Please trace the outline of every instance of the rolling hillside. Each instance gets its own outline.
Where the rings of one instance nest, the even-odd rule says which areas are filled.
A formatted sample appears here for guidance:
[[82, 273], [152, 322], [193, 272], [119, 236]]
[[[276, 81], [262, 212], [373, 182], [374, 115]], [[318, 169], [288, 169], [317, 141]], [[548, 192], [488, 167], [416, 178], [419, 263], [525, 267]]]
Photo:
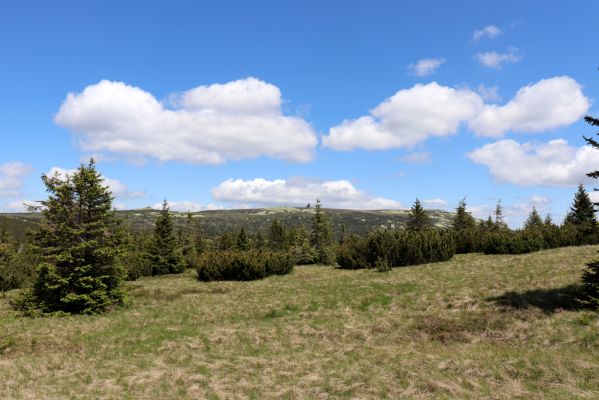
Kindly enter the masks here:
[[[310, 226], [311, 219], [314, 212], [313, 208], [276, 207], [275, 208], [225, 210], [204, 211], [192, 213], [192, 229], [199, 229], [211, 236], [227, 231], [238, 231], [243, 225], [251, 233], [258, 231], [266, 231], [275, 218], [288, 227]], [[363, 234], [378, 227], [395, 228], [404, 227], [410, 210], [361, 210], [325, 209], [331, 221], [336, 235], [341, 231], [341, 226], [345, 225], [348, 232], [356, 234]], [[42, 216], [38, 213], [14, 213], [12, 214], [0, 214], [0, 230], [4, 227], [7, 231], [20, 238], [24, 237], [25, 230], [34, 228]], [[138, 231], [147, 230], [152, 228], [159, 211], [147, 208], [136, 210], [118, 211], [118, 215], [125, 219], [132, 229]], [[432, 219], [437, 227], [449, 227], [453, 217], [453, 213], [439, 210], [427, 210]], [[187, 222], [187, 212], [173, 212], [177, 225], [183, 227]]]

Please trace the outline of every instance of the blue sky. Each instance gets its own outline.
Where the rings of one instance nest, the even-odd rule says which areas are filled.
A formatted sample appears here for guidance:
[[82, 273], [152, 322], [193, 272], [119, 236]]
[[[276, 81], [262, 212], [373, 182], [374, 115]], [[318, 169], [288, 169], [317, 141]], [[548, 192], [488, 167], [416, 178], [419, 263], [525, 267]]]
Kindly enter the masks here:
[[569, 206], [578, 181], [593, 187], [583, 174], [599, 166], [599, 154], [585, 148], [581, 135], [595, 132], [580, 120], [584, 114], [598, 115], [599, 62], [593, 52], [599, 32], [595, 19], [599, 6], [596, 2], [446, 1], [395, 2], [391, 1], [221, 1], [217, 2], [77, 1], [22, 1], [0, 3], [0, 107], [2, 114], [0, 121], [0, 210], [17, 212], [24, 202], [45, 198], [40, 174], [71, 169], [93, 154], [121, 209], [152, 206], [167, 197], [175, 210], [305, 204], [319, 195], [326, 207], [385, 208], [409, 207], [417, 196], [430, 208], [453, 208], [465, 194], [474, 214], [484, 218], [500, 198], [512, 225], [517, 226], [533, 205], [560, 221]]

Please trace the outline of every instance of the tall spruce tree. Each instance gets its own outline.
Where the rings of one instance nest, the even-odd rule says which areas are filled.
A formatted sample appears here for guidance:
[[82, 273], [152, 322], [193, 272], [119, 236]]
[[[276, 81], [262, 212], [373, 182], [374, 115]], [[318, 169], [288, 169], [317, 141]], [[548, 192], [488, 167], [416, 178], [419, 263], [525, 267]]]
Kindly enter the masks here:
[[124, 304], [125, 294], [122, 285], [124, 274], [123, 270], [117, 263], [117, 257], [124, 239], [124, 234], [112, 208], [113, 197], [97, 169], [92, 158], [87, 165], [81, 164], [71, 176], [43, 176], [42, 180], [49, 194], [48, 200], [42, 201], [42, 219], [39, 230], [34, 234], [32, 242], [44, 261], [38, 266], [38, 275], [31, 290], [26, 291], [16, 305], [23, 311], [29, 314], [62, 312], [87, 314], [103, 312], [116, 305]]
[[[583, 272], [582, 280], [583, 286], [583, 293], [584, 295], [583, 302], [595, 308], [599, 308], [599, 261], [588, 263], [586, 268]], [[592, 126], [599, 127], [599, 119], [590, 116], [586, 116], [585, 121]], [[592, 138], [588, 137], [584, 137], [587, 143], [596, 149], [599, 149], [599, 142]], [[595, 179], [599, 178], [599, 170], [594, 170], [586, 175]], [[588, 211], [586, 214], [588, 219]]]
[[333, 258], [331, 246], [333, 241], [332, 228], [329, 220], [322, 208], [320, 200], [318, 198], [314, 208], [315, 212], [312, 221], [312, 225], [310, 235], [310, 244], [316, 251], [318, 264], [325, 265], [331, 264], [333, 262]]
[[414, 203], [410, 210], [406, 226], [407, 230], [418, 231], [428, 229], [432, 227], [432, 222], [429, 215], [425, 211], [420, 202], [418, 198], [417, 198]]
[[152, 242], [149, 249], [149, 254], [152, 265], [152, 271], [153, 275], [157, 275], [183, 272], [185, 268], [185, 263], [174, 226], [173, 219], [166, 199], [162, 204], [162, 208], [155, 224]]
[[[589, 137], [583, 136], [584, 140], [591, 146], [596, 149], [599, 149], [599, 141], [596, 140], [591, 137]], [[586, 116], [585, 121], [592, 126], [597, 127], [599, 127], [599, 118], [595, 118], [590, 116]], [[595, 179], [599, 178], [599, 170], [596, 170], [591, 172], [587, 173], [587, 177], [588, 176]], [[597, 190], [599, 189], [594, 189]]]
[[453, 229], [458, 230], [458, 231], [473, 228], [476, 226], [476, 222], [474, 218], [466, 209], [467, 204], [466, 203], [466, 199], [465, 197], [460, 200], [457, 208], [456, 209], [456, 213], [452, 225]]
[[573, 202], [565, 222], [575, 225], [581, 226], [586, 225], [589, 227], [594, 227], [597, 223], [595, 212], [594, 205], [585, 189], [583, 185], [579, 183], [578, 189], [574, 197]]
[[495, 213], [494, 211], [495, 217], [495, 228], [499, 230], [504, 230], [508, 228], [508, 227], [504, 220], [503, 209], [502, 205], [501, 204], [501, 200], [498, 200], [496, 204]]
[[539, 229], [543, 227], [543, 221], [535, 207], [533, 206], [532, 210], [527, 219], [525, 223], [524, 228], [528, 230], [535, 229]]

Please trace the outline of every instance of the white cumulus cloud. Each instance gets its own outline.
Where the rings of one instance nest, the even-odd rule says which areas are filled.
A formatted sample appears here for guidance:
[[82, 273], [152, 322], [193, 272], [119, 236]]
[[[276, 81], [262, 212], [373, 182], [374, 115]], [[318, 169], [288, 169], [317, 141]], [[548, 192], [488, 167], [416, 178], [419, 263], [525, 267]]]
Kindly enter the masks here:
[[340, 125], [332, 127], [322, 141], [324, 146], [336, 150], [347, 151], [359, 148], [371, 150], [379, 150], [395, 148], [410, 148], [432, 137], [455, 135], [462, 124], [467, 124], [471, 131], [480, 136], [498, 137], [510, 132], [539, 133], [569, 125], [579, 120], [589, 109], [590, 101], [583, 93], [580, 84], [568, 76], [559, 76], [541, 80], [535, 83], [522, 87], [511, 100], [504, 104], [485, 104], [482, 96], [488, 99], [497, 98], [496, 88], [477, 88], [483, 95], [467, 88], [452, 88], [433, 82], [425, 85], [418, 84], [408, 89], [403, 89], [371, 110], [370, 114], [356, 119], [343, 121]]
[[408, 66], [408, 70], [413, 74], [420, 77], [427, 76], [433, 74], [446, 60], [443, 58], [433, 58], [429, 59], [421, 59], [415, 63], [413, 63]]
[[590, 146], [584, 146], [577, 148], [569, 145], [565, 139], [558, 139], [539, 144], [529, 143], [521, 144], [513, 140], [502, 140], [485, 145], [468, 154], [469, 158], [476, 163], [485, 165], [496, 181], [502, 183], [509, 183], [522, 186], [570, 186], [590, 180], [585, 173], [595, 170], [599, 164], [599, 153]]
[[[197, 202], [191, 201], [167, 201], [168, 206], [171, 211], [188, 212], [186, 211], [193, 212], [209, 210], [217, 210], [226, 209], [223, 206], [211, 203], [205, 204]], [[162, 202], [152, 205], [152, 208], [158, 210], [162, 209]]]
[[461, 123], [474, 118], [483, 107], [483, 103], [479, 95], [469, 89], [456, 89], [440, 85], [436, 81], [425, 85], [418, 84], [411, 88], [401, 90], [370, 111], [370, 115], [353, 120], [346, 120], [341, 125], [331, 128], [328, 135], [323, 137], [323, 145], [336, 150], [351, 150], [357, 148], [372, 149], [382, 149], [411, 147], [433, 136], [446, 136], [456, 134]]
[[360, 209], [393, 209], [402, 208], [401, 204], [395, 200], [373, 196], [356, 188], [350, 181], [344, 180], [329, 181], [300, 178], [269, 180], [258, 178], [252, 180], [234, 179], [226, 180], [211, 190], [213, 198], [221, 201], [256, 206], [271, 206], [275, 205], [294, 206], [303, 206], [309, 203], [314, 203], [318, 197], [326, 208]]
[[483, 29], [476, 30], [473, 32], [472, 39], [473, 41], [477, 42], [481, 39], [486, 37], [491, 39], [496, 37], [503, 33], [503, 31], [498, 27], [494, 25], [489, 25], [482, 28]]
[[218, 164], [233, 160], [266, 156], [296, 162], [306, 162], [312, 159], [317, 139], [312, 127], [302, 118], [283, 115], [281, 111], [282, 100], [280, 91], [276, 86], [254, 78], [249, 78], [227, 83], [196, 87], [183, 93], [172, 95], [168, 100], [169, 107], [144, 90], [124, 83], [105, 80], [87, 87], [80, 93], [69, 93], [55, 117], [56, 124], [73, 132], [83, 150], [90, 152], [110, 152], [133, 157], [153, 158], [162, 161], [175, 161], [204, 164]]
[[477, 134], [483, 136], [501, 136], [508, 131], [527, 132], [541, 132], [569, 125], [577, 121], [586, 113], [590, 106], [590, 101], [583, 93], [580, 84], [568, 76], [560, 76], [547, 79], [522, 87], [513, 98], [506, 105], [486, 105], [480, 114], [470, 121], [470, 128]]
[[522, 60], [523, 56], [517, 49], [513, 48], [505, 53], [499, 53], [494, 51], [486, 52], [480, 52], [476, 54], [476, 59], [483, 65], [487, 67], [498, 69], [502, 68], [504, 64], [509, 63], [516, 63]]
[[0, 196], [7, 197], [17, 196], [20, 195], [20, 190], [22, 186], [24, 177], [31, 173], [32, 169], [31, 165], [16, 161], [5, 163], [0, 165]]

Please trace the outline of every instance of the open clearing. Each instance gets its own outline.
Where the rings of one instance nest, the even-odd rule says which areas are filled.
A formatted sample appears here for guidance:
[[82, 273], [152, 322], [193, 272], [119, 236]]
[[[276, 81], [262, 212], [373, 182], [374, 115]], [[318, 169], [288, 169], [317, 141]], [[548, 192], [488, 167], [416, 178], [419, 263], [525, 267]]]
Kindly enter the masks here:
[[7, 303], [16, 292], [0, 295], [0, 399], [38, 399], [279, 398], [556, 398], [599, 398], [599, 313], [578, 309], [572, 295], [585, 263], [597, 257], [598, 246], [556, 249], [518, 256], [458, 255], [451, 262], [395, 269], [387, 274], [368, 270], [348, 271], [325, 267], [297, 267], [292, 274], [253, 282], [198, 283], [194, 273], [142, 279], [131, 284], [131, 306], [105, 315], [31, 319], [18, 317]]

